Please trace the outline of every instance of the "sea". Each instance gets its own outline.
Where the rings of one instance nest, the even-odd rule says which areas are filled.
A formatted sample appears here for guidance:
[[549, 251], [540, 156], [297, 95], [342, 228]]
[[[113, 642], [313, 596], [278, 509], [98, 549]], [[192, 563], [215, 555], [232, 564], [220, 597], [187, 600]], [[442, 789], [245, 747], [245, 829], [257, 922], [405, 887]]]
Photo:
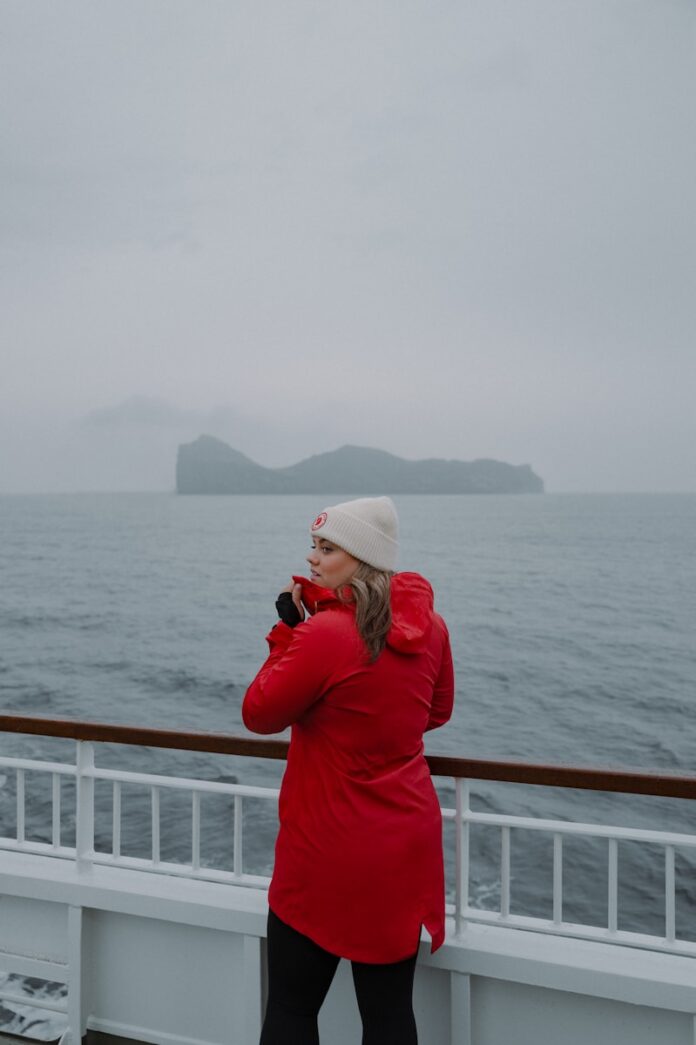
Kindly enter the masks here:
[[[428, 753], [696, 774], [696, 494], [541, 495], [395, 496], [401, 527], [400, 569], [420, 571], [434, 584], [436, 607], [448, 622], [455, 661], [457, 703], [450, 723], [425, 738]], [[178, 496], [167, 492], [0, 496], [0, 697], [4, 713], [245, 734], [240, 712], [244, 691], [266, 656], [265, 636], [276, 619], [274, 599], [293, 574], [305, 574], [310, 522], [321, 508], [350, 496]], [[485, 782], [472, 784], [473, 809], [695, 832], [696, 808], [689, 801]], [[104, 745], [97, 764], [277, 786], [284, 766], [267, 760]], [[663, 855], [658, 847], [629, 842], [619, 844], [619, 928], [641, 932], [664, 933]], [[607, 924], [607, 842], [571, 840], [564, 847], [564, 919]], [[514, 913], [551, 916], [552, 841], [525, 829], [512, 832], [511, 908]], [[471, 828], [472, 903], [495, 909], [500, 891], [500, 833], [489, 826]], [[277, 823], [272, 807], [248, 802], [244, 826], [245, 871], [270, 874]], [[229, 799], [204, 803], [202, 862], [231, 867], [232, 817]], [[0, 1030], [46, 1039], [55, 1036], [55, 1022], [30, 1007], [31, 995], [58, 989], [17, 979], [13, 989], [26, 992], [28, 1007], [0, 1005]], [[150, 807], [146, 789], [123, 788], [123, 852], [149, 855]], [[677, 851], [677, 924], [680, 937], [696, 940], [696, 861], [689, 850]], [[186, 859], [191, 831], [180, 798], [162, 796], [161, 859]], [[0, 754], [74, 759], [70, 741], [4, 734]], [[51, 822], [49, 786], [27, 777], [27, 837], [48, 841]], [[0, 779], [0, 836], [15, 832], [15, 778], [10, 769]], [[96, 845], [108, 852], [111, 838], [111, 791], [97, 787]], [[446, 824], [445, 849], [450, 893], [453, 887], [453, 837]], [[74, 839], [74, 817], [66, 790], [64, 842]], [[444, 806], [455, 804], [452, 781], [436, 781]]]

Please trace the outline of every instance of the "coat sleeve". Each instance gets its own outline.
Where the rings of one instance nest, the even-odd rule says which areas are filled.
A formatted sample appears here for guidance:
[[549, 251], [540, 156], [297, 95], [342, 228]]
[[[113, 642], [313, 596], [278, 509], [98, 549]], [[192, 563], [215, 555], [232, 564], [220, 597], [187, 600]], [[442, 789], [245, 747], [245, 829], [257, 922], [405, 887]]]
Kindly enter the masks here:
[[293, 628], [281, 622], [274, 627], [267, 638], [271, 652], [246, 692], [242, 707], [243, 722], [250, 731], [262, 734], [270, 734], [282, 731], [302, 716], [324, 693], [332, 668], [331, 658], [327, 654], [327, 638], [322, 620], [317, 616]]
[[454, 673], [450, 642], [446, 626], [442, 621], [444, 630], [444, 642], [439, 673], [434, 687], [429, 718], [426, 727], [426, 731], [436, 728], [446, 723], [450, 718], [452, 713], [454, 700]]

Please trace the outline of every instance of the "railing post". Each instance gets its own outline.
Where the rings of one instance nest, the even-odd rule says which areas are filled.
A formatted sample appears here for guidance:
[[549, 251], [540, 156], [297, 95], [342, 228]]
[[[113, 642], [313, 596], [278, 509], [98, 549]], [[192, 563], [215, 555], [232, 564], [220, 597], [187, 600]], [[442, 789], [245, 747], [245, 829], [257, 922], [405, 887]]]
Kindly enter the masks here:
[[462, 931], [464, 919], [464, 911], [468, 908], [469, 894], [469, 831], [470, 827], [468, 818], [469, 808], [469, 780], [462, 778], [455, 778], [456, 815], [455, 826], [455, 872], [456, 876], [455, 889], [455, 935], [459, 935]]
[[94, 849], [94, 779], [88, 774], [94, 767], [94, 745], [90, 742], [78, 741], [76, 755], [76, 859], [78, 871], [85, 871], [91, 868]]
[[510, 827], [506, 825], [502, 827], [501, 838], [501, 894], [500, 909], [501, 919], [505, 920], [509, 918], [510, 912]]
[[676, 938], [675, 911], [675, 847], [668, 844], [665, 848], [665, 938], [668, 943], [673, 944]]
[[618, 931], [618, 840], [615, 838], [610, 838], [608, 842], [608, 902], [607, 906], [608, 916], [608, 928], [609, 932], [614, 933]]
[[25, 841], [25, 773], [24, 769], [17, 769], [16, 774], [16, 834], [18, 846], [22, 846]]
[[61, 843], [61, 782], [59, 773], [52, 773], [52, 844], [54, 848], [59, 848]]
[[238, 794], [234, 794], [234, 817], [233, 870], [235, 875], [239, 877], [243, 872], [243, 855], [242, 851], [243, 841], [243, 825], [242, 796]]
[[151, 844], [152, 860], [153, 866], [157, 866], [160, 862], [160, 789], [156, 786], [151, 787]]
[[83, 979], [85, 967], [83, 959], [83, 912], [81, 907], [70, 905], [68, 909], [68, 993], [67, 1006], [68, 1028], [68, 1045], [81, 1045], [85, 1024], [85, 1003]]
[[200, 869], [200, 818], [201, 796], [200, 791], [192, 791], [192, 872], [198, 872]]
[[553, 838], [553, 896], [552, 900], [553, 908], [553, 921], [555, 926], [561, 926], [563, 918], [563, 836], [559, 833], [554, 833]]
[[112, 855], [115, 860], [119, 859], [121, 854], [121, 782], [116, 780], [113, 782], [112, 815]]
[[459, 1045], [471, 1045], [472, 1041], [471, 1028], [471, 996], [470, 975], [452, 971], [450, 975], [450, 1041]]
[[243, 941], [244, 1008], [244, 1045], [256, 1045], [259, 1039], [262, 1023], [262, 994], [263, 972], [261, 954], [261, 943], [259, 937], [244, 934]]

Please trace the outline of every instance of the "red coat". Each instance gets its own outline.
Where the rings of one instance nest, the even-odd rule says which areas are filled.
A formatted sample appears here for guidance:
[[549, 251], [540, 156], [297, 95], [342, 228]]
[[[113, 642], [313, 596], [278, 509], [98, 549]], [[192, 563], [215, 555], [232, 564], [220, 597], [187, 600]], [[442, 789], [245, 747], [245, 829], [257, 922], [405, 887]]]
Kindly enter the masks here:
[[279, 918], [332, 953], [360, 962], [387, 963], [404, 959], [416, 951], [422, 924], [430, 932], [433, 952], [444, 940], [444, 885], [441, 811], [423, 752], [423, 733], [446, 722], [452, 713], [454, 685], [451, 652], [445, 622], [434, 612], [432, 586], [417, 573], [398, 573], [392, 580], [392, 625], [384, 652], [371, 664], [355, 626], [354, 609], [339, 602], [334, 593], [300, 577], [304, 602], [317, 611], [296, 629], [279, 622], [268, 636], [271, 653], [245, 695], [242, 712], [246, 728], [258, 733], [274, 733], [293, 725], [290, 747], [279, 803], [280, 827], [268, 904]]

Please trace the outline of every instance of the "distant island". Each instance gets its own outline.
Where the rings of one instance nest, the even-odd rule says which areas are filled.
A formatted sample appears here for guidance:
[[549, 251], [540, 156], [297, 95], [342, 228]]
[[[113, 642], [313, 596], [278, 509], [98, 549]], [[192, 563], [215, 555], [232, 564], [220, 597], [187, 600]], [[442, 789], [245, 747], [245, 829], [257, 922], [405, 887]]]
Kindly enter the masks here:
[[179, 445], [176, 468], [176, 486], [178, 494], [353, 494], [357, 495], [386, 494], [467, 494], [544, 493], [543, 480], [527, 465], [514, 465], [491, 459], [478, 459], [470, 462], [434, 458], [416, 461], [408, 460], [378, 449], [346, 445], [336, 450], [315, 455], [289, 467], [269, 468], [260, 465], [217, 438], [202, 434], [195, 442]]

